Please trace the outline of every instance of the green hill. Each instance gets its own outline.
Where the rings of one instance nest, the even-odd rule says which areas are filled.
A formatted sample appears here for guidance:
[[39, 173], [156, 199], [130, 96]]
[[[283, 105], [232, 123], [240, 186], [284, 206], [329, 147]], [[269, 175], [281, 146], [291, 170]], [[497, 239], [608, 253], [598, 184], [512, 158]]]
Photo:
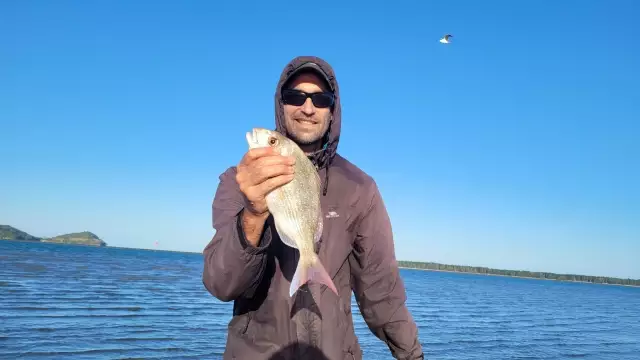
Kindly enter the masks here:
[[40, 241], [50, 243], [75, 244], [81, 245], [104, 246], [107, 244], [96, 235], [87, 231], [82, 232], [66, 234], [50, 238], [44, 238]]
[[27, 241], [66, 244], [84, 245], [95, 246], [107, 246], [106, 242], [102, 240], [95, 234], [87, 231], [75, 233], [66, 234], [53, 237], [43, 238], [34, 236], [8, 225], [0, 225], [0, 240]]
[[26, 241], [30, 241], [39, 242], [41, 239], [8, 225], [0, 225], [0, 240], [7, 240]]

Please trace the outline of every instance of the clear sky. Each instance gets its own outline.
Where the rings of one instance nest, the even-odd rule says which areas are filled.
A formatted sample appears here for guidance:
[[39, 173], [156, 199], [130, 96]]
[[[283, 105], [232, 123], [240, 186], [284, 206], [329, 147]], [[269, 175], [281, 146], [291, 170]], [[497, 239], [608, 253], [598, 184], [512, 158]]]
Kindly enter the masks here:
[[[160, 248], [200, 252], [212, 237], [211, 204], [221, 171], [238, 162], [247, 148], [244, 133], [254, 126], [274, 127], [273, 93], [282, 67], [295, 55], [318, 55], [334, 65], [342, 91], [343, 129], [339, 152], [377, 179], [392, 219], [398, 258], [480, 266], [640, 278], [640, 24], [640, 1], [622, 0], [611, 6], [604, 1], [505, 1], [408, 2], [299, 2], [139, 1], [2, 1], [0, 7], [0, 223], [12, 225], [35, 236], [48, 236], [89, 229], [113, 246], [152, 248], [157, 240]], [[452, 44], [442, 45], [437, 40], [446, 32], [454, 35]]]

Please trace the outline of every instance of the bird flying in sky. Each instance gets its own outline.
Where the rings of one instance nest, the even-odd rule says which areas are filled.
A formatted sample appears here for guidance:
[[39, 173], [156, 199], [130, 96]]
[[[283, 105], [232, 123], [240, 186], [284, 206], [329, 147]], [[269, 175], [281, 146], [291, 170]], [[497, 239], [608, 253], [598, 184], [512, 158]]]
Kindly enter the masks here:
[[450, 43], [450, 41], [449, 39], [454, 36], [453, 35], [447, 34], [446, 35], [438, 41], [441, 43], [446, 44]]

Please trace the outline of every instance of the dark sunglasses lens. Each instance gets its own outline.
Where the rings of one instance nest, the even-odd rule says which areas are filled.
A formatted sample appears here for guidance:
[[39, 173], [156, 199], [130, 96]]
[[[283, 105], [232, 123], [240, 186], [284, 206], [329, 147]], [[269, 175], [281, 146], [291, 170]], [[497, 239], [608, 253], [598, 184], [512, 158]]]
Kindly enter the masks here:
[[[285, 104], [297, 106], [303, 105], [307, 98], [307, 96], [304, 92], [289, 90], [284, 90], [282, 93], [282, 98]], [[331, 106], [333, 103], [333, 98], [332, 94], [326, 93], [315, 93], [310, 95], [310, 96], [315, 107], [324, 108]]]
[[312, 95], [312, 99], [313, 103], [316, 107], [323, 108], [325, 108], [331, 106], [333, 102], [333, 97], [329, 94], [323, 93], [320, 93]]
[[304, 93], [289, 91], [283, 91], [282, 98], [285, 104], [291, 104], [289, 105], [299, 106], [303, 105], [306, 100], [306, 97]]

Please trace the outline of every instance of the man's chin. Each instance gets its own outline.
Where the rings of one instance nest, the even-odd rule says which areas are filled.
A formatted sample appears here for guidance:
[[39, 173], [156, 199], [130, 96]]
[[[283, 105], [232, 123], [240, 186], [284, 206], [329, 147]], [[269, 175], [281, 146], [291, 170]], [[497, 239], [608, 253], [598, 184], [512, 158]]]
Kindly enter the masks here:
[[297, 144], [302, 145], [309, 145], [314, 143], [318, 141], [319, 139], [318, 135], [314, 132], [307, 133], [307, 132], [296, 130], [291, 134], [292, 140], [294, 140]]

